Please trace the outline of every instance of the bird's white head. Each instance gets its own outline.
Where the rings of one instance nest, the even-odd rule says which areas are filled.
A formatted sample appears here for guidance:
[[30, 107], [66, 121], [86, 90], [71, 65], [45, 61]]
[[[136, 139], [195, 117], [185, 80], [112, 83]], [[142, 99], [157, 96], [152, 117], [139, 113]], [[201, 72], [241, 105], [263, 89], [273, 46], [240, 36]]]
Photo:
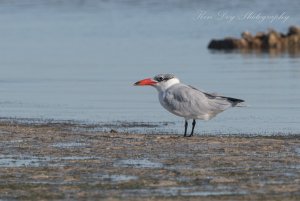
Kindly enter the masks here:
[[177, 78], [172, 74], [159, 74], [152, 78], [147, 78], [139, 81], [134, 84], [136, 86], [152, 86], [154, 87], [160, 92], [164, 91], [173, 85], [176, 84], [180, 83], [180, 80]]

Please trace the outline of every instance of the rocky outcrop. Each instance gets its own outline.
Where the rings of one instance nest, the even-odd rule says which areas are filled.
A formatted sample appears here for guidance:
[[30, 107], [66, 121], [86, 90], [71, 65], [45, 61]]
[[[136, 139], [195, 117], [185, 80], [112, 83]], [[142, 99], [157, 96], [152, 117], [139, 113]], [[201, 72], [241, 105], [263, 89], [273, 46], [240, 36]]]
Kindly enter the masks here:
[[215, 39], [211, 40], [208, 46], [209, 49], [226, 50], [241, 49], [252, 50], [250, 49], [257, 50], [288, 50], [295, 49], [300, 50], [300, 27], [292, 26], [289, 29], [287, 34], [280, 33], [275, 31], [271, 29], [266, 33], [262, 32], [258, 32], [256, 35], [252, 35], [252, 34], [248, 32], [244, 32], [241, 34], [241, 38], [234, 38], [230, 37], [222, 39]]

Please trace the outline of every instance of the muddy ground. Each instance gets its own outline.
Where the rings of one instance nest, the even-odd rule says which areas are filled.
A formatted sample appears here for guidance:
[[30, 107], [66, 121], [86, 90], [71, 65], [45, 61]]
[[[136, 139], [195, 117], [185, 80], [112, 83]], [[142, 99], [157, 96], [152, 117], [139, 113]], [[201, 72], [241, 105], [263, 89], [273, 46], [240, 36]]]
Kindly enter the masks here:
[[169, 135], [110, 133], [85, 131], [74, 124], [63, 123], [25, 124], [7, 121], [1, 121], [0, 126], [0, 200], [98, 200], [102, 199], [113, 200], [166, 200], [228, 200], [300, 200], [300, 135], [263, 137], [259, 136], [197, 136], [190, 138], [184, 138], [178, 134]]

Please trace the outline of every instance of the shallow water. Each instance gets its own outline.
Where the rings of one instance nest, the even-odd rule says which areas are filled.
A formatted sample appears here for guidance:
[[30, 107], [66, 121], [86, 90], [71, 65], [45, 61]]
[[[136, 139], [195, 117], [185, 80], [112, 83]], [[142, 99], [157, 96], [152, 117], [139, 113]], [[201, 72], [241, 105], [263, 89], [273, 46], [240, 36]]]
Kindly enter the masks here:
[[[0, 42], [1, 46], [0, 67], [0, 116], [4, 118], [8, 117], [64, 120], [76, 120], [90, 123], [129, 122], [144, 122], [151, 124], [160, 124], [160, 122], [172, 122], [160, 127], [143, 127], [134, 129], [138, 132], [157, 133], [162, 132], [183, 133], [183, 120], [168, 113], [159, 105], [155, 89], [136, 87], [131, 86], [137, 80], [157, 74], [167, 72], [176, 74], [182, 81], [210, 92], [216, 92], [229, 96], [245, 99], [250, 107], [233, 109], [225, 112], [209, 122], [198, 123], [196, 133], [246, 134], [300, 133], [300, 61], [299, 54], [217, 52], [209, 51], [206, 47], [210, 39], [228, 36], [238, 36], [244, 30], [252, 32], [265, 31], [269, 26], [285, 33], [290, 25], [300, 24], [299, 3], [295, 0], [284, 3], [285, 1], [224, 2], [207, 1], [167, 1], [163, 3], [159, 1], [97, 1], [93, 0], [81, 1], [59, 1], [28, 0], [24, 1], [0, 1]], [[285, 21], [280, 20], [260, 22], [256, 20], [239, 20], [217, 19], [216, 15], [219, 11], [225, 12], [230, 16], [238, 16], [250, 11], [270, 15], [285, 13], [290, 18]], [[211, 20], [199, 19], [199, 13], [203, 10], [215, 17]]]
[[0, 167], [37, 167], [42, 166], [42, 163], [44, 163], [48, 160], [46, 158], [42, 157], [36, 157], [28, 156], [22, 157], [18, 156], [6, 155], [1, 155], [0, 158]]
[[[102, 158], [93, 156], [92, 157], [88, 156], [77, 156], [57, 157], [53, 157], [47, 156], [39, 157], [27, 155], [0, 155], [0, 167], [42, 167], [46, 166], [57, 167], [72, 163], [72, 161], [89, 160], [99, 160]], [[112, 175], [112, 180], [115, 176], [115, 180], [117, 180], [117, 176]], [[121, 175], [120, 176], [121, 180], [123, 176], [125, 180], [125, 175]]]
[[57, 143], [52, 145], [53, 147], [60, 148], [75, 148], [86, 147], [86, 144], [85, 143], [73, 142], [67, 142], [63, 143]]
[[153, 162], [147, 159], [123, 159], [125, 160], [121, 159], [123, 160], [119, 160], [114, 163], [114, 166], [119, 167], [124, 167], [141, 168], [162, 168], [163, 166], [164, 165], [158, 162]]
[[200, 191], [202, 189], [198, 189], [194, 187], [162, 187], [164, 188], [156, 189], [145, 189], [129, 190], [125, 190], [124, 193], [127, 196], [132, 196], [135, 194], [140, 194], [141, 197], [147, 197], [151, 195], [154, 196], [189, 196], [187, 197], [194, 196], [214, 196], [233, 195], [245, 195], [249, 193], [245, 191], [241, 191], [237, 192], [236, 190], [229, 189], [231, 190], [221, 191], [211, 191], [211, 189]]

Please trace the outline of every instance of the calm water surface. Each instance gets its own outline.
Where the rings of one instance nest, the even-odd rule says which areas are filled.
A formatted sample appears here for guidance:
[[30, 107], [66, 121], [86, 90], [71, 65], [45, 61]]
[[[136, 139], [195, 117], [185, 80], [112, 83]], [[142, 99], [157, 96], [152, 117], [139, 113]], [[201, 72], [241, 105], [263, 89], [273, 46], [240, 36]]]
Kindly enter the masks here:
[[[145, 128], [153, 133], [162, 131], [181, 133], [183, 129], [183, 120], [170, 114], [159, 105], [155, 89], [144, 87], [132, 87], [135, 81], [161, 73], [174, 73], [184, 82], [210, 92], [216, 92], [229, 96], [245, 99], [249, 107], [228, 110], [209, 122], [198, 122], [197, 133], [241, 133], [245, 134], [300, 133], [300, 59], [298, 54], [264, 54], [252, 53], [248, 54], [216, 52], [209, 51], [206, 47], [211, 38], [221, 38], [225, 36], [238, 36], [243, 31], [247, 30], [253, 33], [272, 27], [285, 33], [290, 25], [300, 24], [300, 3], [296, 0], [288, 2], [282, 1], [256, 1], [242, 3], [238, 1], [223, 2], [215, 1], [157, 1], [46, 1], [39, 0], [7, 1], [1, 0], [0, 5], [0, 46], [1, 50], [0, 61], [0, 117], [5, 118], [30, 118], [64, 120], [75, 120], [94, 123], [101, 122], [171, 122], [166, 126], [159, 128]], [[247, 12], [253, 12], [269, 15], [285, 13], [290, 18], [284, 22], [279, 20], [258, 22], [257, 20], [236, 20], [216, 19], [217, 12], [226, 12], [228, 16], [240, 16]], [[212, 20], [196, 18], [202, 10], [213, 16]]]

